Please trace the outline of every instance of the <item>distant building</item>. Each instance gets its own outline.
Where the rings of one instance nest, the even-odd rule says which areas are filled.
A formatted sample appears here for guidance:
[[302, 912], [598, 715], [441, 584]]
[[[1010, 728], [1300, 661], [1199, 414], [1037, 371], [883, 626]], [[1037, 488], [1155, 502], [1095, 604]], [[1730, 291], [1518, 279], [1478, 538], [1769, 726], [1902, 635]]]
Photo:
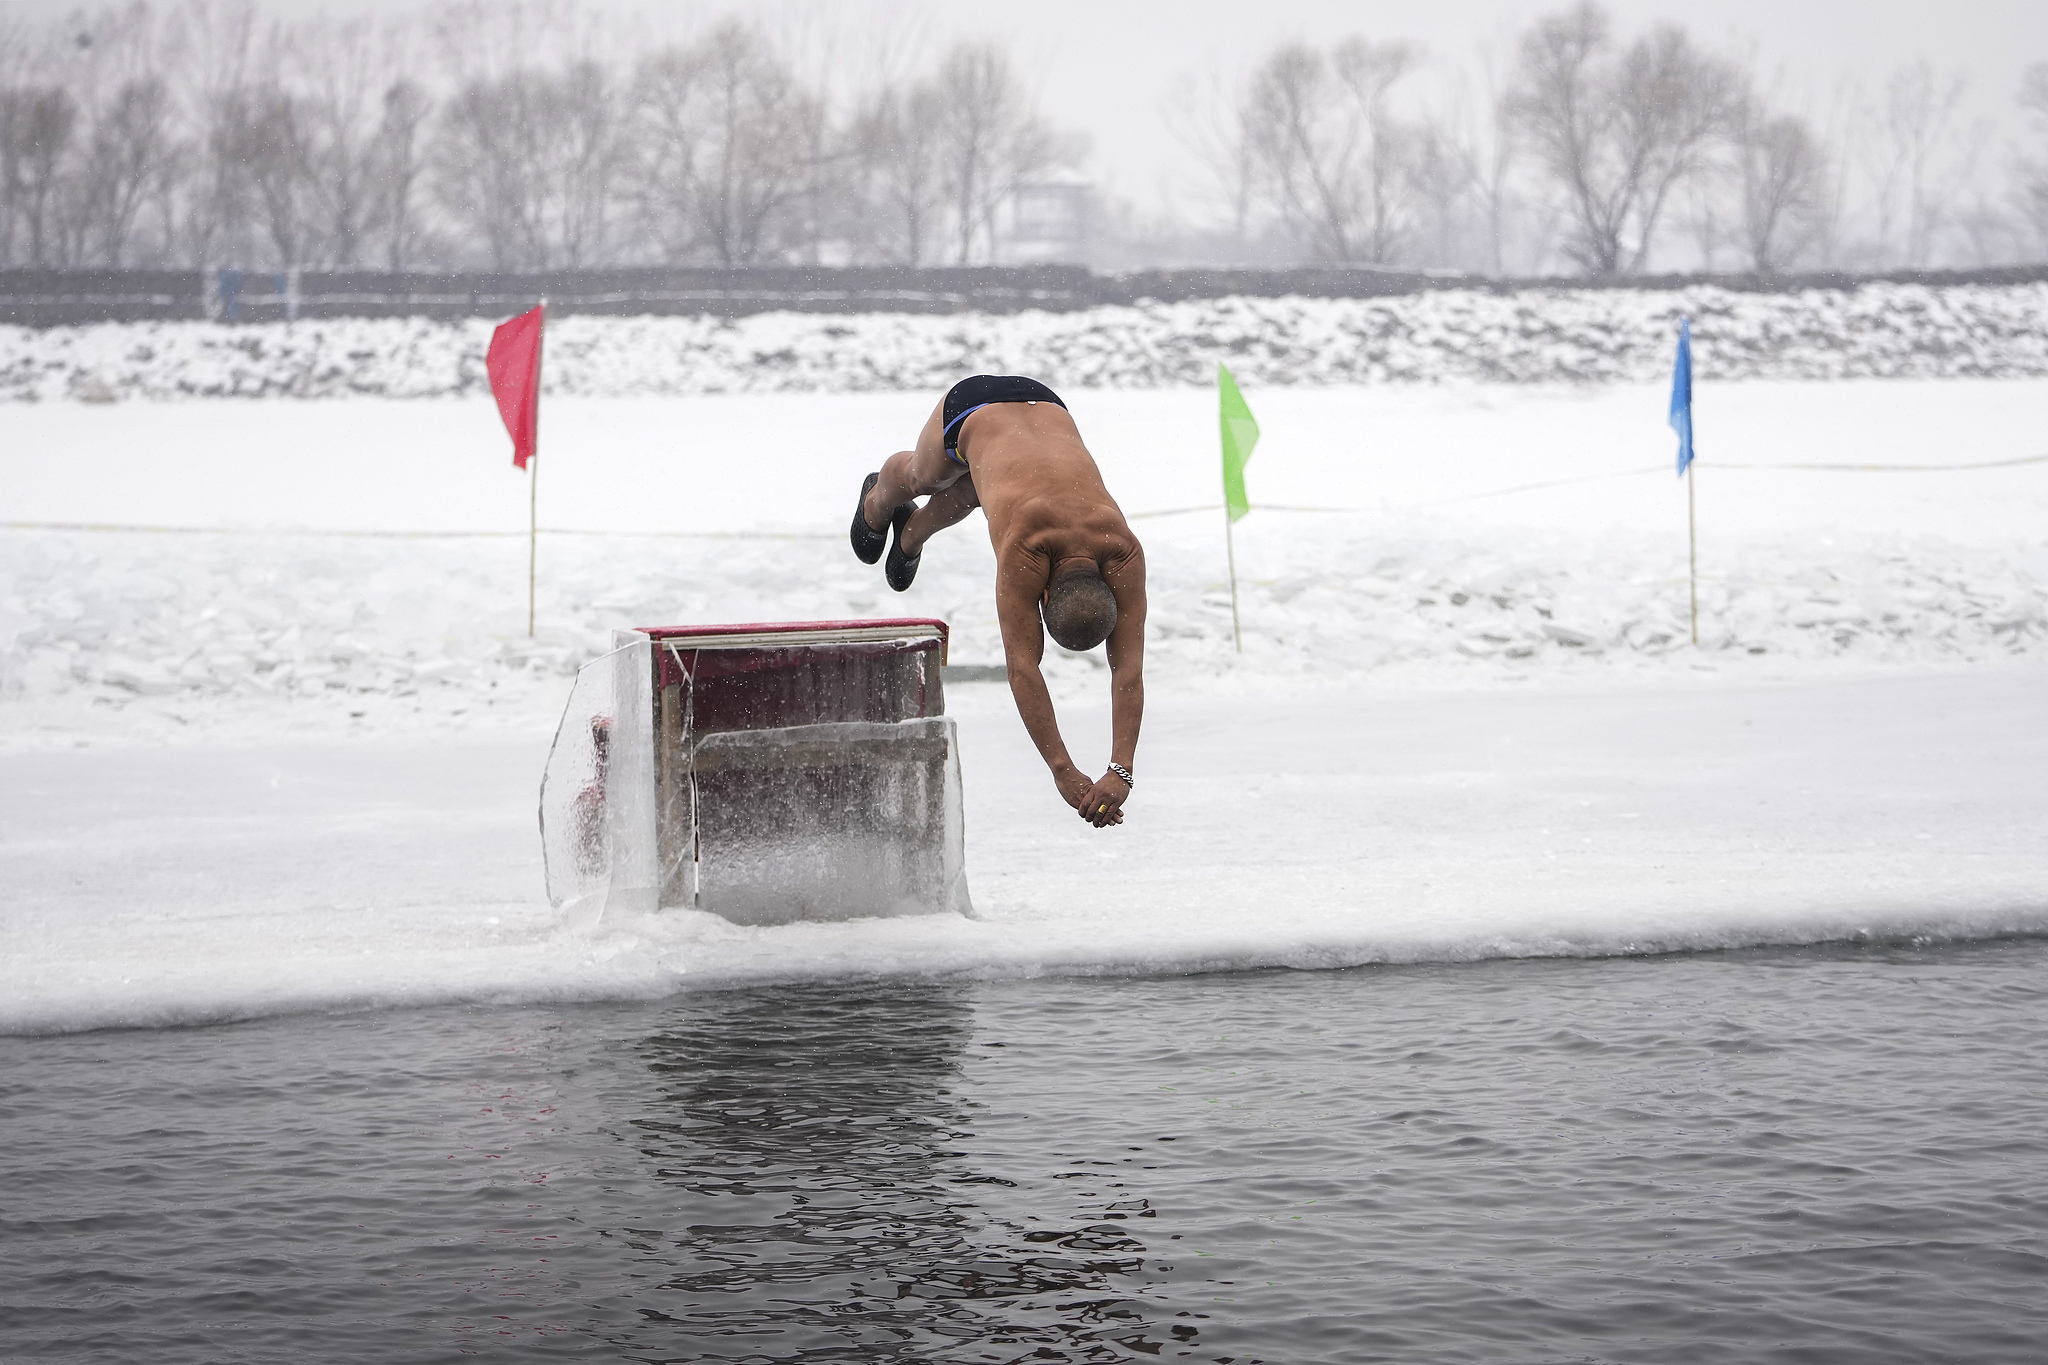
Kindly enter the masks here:
[[1072, 171], [1055, 170], [1019, 186], [1011, 198], [1009, 222], [1000, 253], [1001, 262], [1010, 264], [1086, 263], [1090, 253], [1096, 192], [1091, 181]]

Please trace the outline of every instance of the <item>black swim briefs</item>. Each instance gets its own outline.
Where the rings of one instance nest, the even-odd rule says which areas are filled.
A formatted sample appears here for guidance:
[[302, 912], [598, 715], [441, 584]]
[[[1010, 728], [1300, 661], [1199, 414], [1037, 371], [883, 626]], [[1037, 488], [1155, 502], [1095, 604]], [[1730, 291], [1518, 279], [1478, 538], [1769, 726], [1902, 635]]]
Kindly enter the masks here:
[[947, 456], [964, 468], [965, 464], [956, 451], [960, 425], [969, 414], [982, 407], [997, 403], [1046, 402], [1065, 408], [1064, 402], [1049, 387], [1036, 380], [1020, 376], [975, 375], [961, 381], [948, 390], [942, 409], [944, 445]]

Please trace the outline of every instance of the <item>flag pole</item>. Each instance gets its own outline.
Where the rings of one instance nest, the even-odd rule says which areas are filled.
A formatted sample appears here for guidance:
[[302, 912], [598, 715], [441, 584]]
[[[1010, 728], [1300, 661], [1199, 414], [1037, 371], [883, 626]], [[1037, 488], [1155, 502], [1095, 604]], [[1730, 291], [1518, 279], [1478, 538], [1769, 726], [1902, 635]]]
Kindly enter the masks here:
[[1234, 528], [1229, 509], [1226, 505], [1225, 511], [1226, 521], [1226, 549], [1229, 571], [1233, 625], [1233, 635], [1237, 654], [1242, 654], [1242, 645], [1238, 606], [1238, 595], [1234, 563]]
[[1696, 648], [1699, 644], [1698, 621], [1697, 566], [1697, 548], [1693, 469], [1689, 462], [1686, 473], [1688, 500], [1689, 574], [1692, 645]]
[[541, 313], [541, 337], [536, 349], [534, 392], [534, 448], [530, 464], [529, 591], [529, 639], [536, 635], [537, 531], [538, 436], [541, 381], [545, 350], [545, 312], [547, 300], [543, 295], [539, 302]]
[[541, 576], [541, 452], [535, 450], [532, 454], [532, 469], [526, 470], [526, 639], [532, 639], [532, 600], [535, 596], [535, 585]]
[[1678, 336], [1673, 365], [1672, 389], [1667, 422], [1678, 435], [1677, 463], [1679, 475], [1685, 480], [1687, 490], [1689, 607], [1691, 642], [1696, 649], [1699, 643], [1698, 617], [1696, 508], [1692, 467], [1695, 461], [1692, 406], [1693, 380], [1690, 319], [1682, 315], [1679, 320]]

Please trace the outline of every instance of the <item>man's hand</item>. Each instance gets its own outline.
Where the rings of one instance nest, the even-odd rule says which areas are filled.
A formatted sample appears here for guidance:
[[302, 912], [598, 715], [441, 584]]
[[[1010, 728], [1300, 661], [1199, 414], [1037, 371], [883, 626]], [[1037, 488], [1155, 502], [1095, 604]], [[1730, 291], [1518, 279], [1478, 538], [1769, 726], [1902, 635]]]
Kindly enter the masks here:
[[1055, 783], [1061, 797], [1069, 806], [1079, 809], [1084, 798], [1092, 788], [1091, 780], [1077, 768], [1067, 762], [1053, 769]]
[[[1066, 775], [1060, 779], [1061, 793], [1083, 818], [1100, 829], [1121, 824], [1124, 817], [1122, 807], [1132, 789], [1112, 772], [1095, 781], [1077, 794], [1071, 790]], [[1087, 783], [1088, 779], [1076, 769], [1068, 769], [1075, 783]]]

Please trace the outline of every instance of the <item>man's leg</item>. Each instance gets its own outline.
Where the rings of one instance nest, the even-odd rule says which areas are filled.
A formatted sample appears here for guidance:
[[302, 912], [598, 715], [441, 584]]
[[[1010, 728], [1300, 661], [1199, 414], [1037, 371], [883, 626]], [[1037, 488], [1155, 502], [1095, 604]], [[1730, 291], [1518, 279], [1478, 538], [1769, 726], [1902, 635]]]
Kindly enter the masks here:
[[[920, 434], [915, 449], [896, 453], [883, 462], [878, 482], [863, 504], [863, 516], [869, 526], [878, 530], [886, 528], [896, 507], [917, 497], [937, 494], [959, 483], [966, 470], [944, 454], [941, 399]], [[965, 510], [951, 520], [958, 521]]]
[[972, 477], [961, 477], [946, 488], [932, 495], [927, 503], [909, 518], [899, 538], [903, 553], [912, 558], [920, 556], [923, 545], [936, 532], [961, 521], [980, 505]]

